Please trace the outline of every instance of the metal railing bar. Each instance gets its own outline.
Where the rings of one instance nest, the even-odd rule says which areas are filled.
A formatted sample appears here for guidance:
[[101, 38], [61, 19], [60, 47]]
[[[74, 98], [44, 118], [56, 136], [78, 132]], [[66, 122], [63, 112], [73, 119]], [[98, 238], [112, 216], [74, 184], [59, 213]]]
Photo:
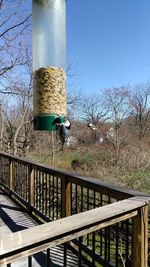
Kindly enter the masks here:
[[32, 267], [32, 256], [28, 256], [28, 267]]
[[46, 261], [47, 267], [50, 267], [50, 249], [47, 249], [47, 256]]

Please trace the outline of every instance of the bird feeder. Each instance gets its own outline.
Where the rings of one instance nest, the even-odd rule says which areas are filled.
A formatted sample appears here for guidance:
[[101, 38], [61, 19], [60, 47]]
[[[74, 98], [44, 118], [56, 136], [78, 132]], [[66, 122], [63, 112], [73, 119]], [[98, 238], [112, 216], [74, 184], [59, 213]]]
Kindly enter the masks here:
[[34, 129], [39, 130], [56, 131], [56, 126], [54, 122], [57, 117], [57, 121], [63, 122], [67, 112], [66, 101], [66, 74], [65, 70], [66, 54], [66, 0], [33, 0], [33, 17], [32, 21], [33, 25], [33, 68], [34, 90]]

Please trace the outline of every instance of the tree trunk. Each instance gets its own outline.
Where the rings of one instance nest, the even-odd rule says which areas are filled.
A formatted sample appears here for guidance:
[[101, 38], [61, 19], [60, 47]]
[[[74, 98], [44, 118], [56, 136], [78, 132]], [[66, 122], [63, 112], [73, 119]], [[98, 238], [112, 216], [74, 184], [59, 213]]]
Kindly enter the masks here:
[[18, 135], [24, 123], [25, 118], [28, 110], [28, 104], [27, 106], [22, 117], [18, 127], [16, 130], [15, 135], [14, 133], [13, 146], [13, 154], [16, 155], [18, 151], [17, 145], [17, 141]]

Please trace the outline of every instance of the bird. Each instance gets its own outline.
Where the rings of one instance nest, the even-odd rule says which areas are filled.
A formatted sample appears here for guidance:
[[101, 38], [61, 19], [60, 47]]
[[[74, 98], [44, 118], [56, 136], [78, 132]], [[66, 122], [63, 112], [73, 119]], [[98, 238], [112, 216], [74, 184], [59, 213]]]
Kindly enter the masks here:
[[87, 126], [91, 128], [90, 129], [94, 130], [95, 132], [97, 130], [96, 126], [94, 124], [90, 123], [88, 123]]
[[56, 126], [56, 128], [58, 132], [62, 145], [60, 150], [63, 151], [63, 148], [64, 144], [67, 140], [71, 126], [71, 124], [70, 120], [66, 117], [64, 117], [64, 121], [62, 123], [59, 118], [56, 118], [54, 122], [54, 123]]

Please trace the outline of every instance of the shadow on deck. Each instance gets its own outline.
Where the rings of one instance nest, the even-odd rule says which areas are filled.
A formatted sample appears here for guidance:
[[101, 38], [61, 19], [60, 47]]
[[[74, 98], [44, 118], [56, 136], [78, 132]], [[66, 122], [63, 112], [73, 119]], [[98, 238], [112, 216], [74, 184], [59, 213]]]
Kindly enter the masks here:
[[[19, 231], [30, 228], [38, 224], [26, 211], [22, 211], [22, 209], [13, 202], [6, 194], [1, 191], [0, 192], [0, 235], [1, 239], [5, 238], [9, 233], [13, 233]], [[47, 255], [46, 250], [45, 252], [41, 252], [36, 254], [31, 258], [32, 257], [26, 258], [24, 258], [11, 264], [12, 267], [24, 267], [29, 266], [36, 267], [40, 266], [43, 267], [47, 266]], [[61, 245], [55, 247], [50, 250], [50, 266], [53, 267], [63, 266], [64, 247], [65, 246]], [[78, 259], [71, 251], [67, 251], [67, 266], [72, 267], [78, 266]], [[32, 265], [31, 262], [28, 261], [32, 261]], [[81, 266], [85, 266], [87, 265], [83, 265]]]

